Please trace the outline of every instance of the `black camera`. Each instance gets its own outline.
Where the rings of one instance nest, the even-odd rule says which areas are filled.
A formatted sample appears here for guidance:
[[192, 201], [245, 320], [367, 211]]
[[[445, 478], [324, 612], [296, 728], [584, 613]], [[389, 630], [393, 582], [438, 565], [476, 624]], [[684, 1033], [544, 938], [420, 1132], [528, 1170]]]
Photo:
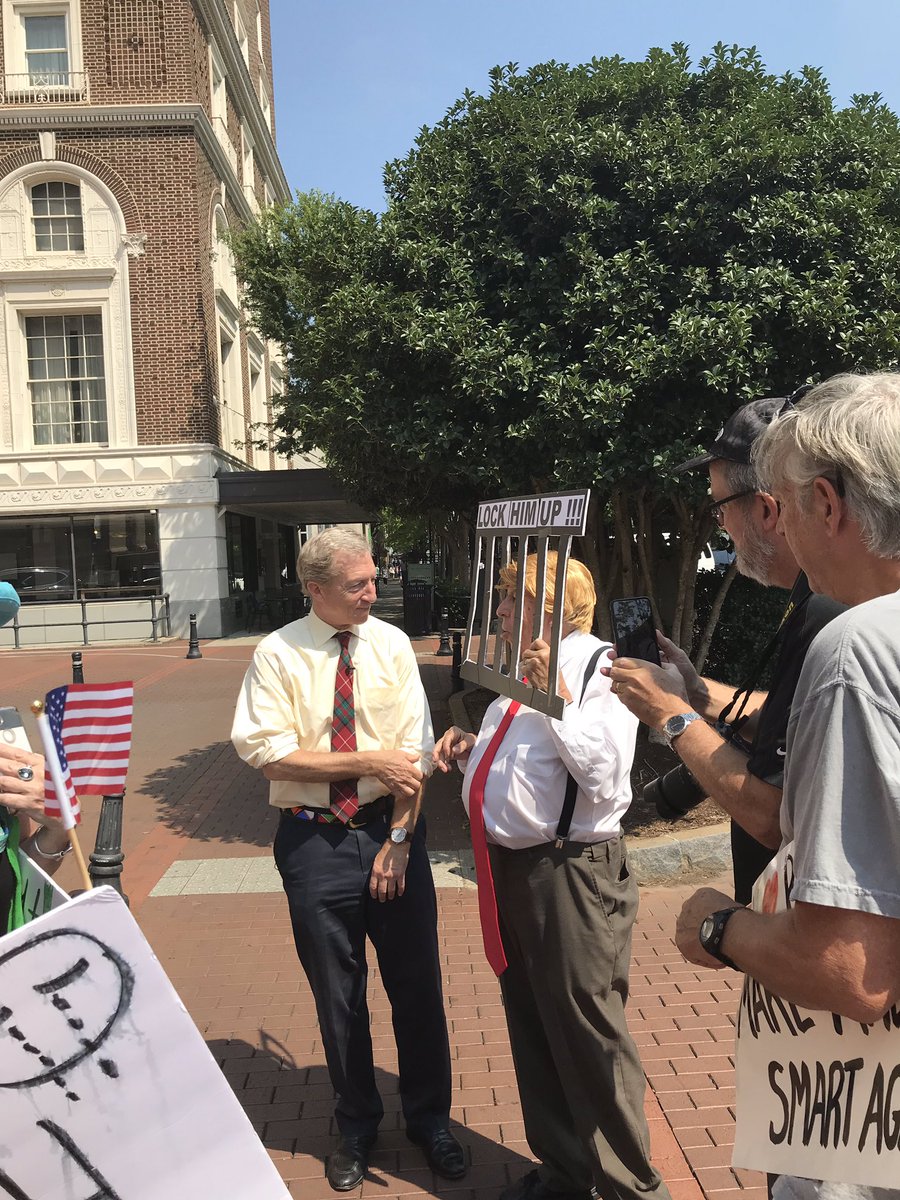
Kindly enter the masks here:
[[[683, 763], [644, 786], [642, 795], [645, 801], [654, 803], [659, 816], [664, 819], [673, 821], [682, 817], [705, 799], [708, 793]], [[736, 726], [720, 719], [714, 727], [722, 738], [749, 756], [752, 747], [739, 733]]]
[[706, 798], [706, 792], [684, 764], [678, 766], [647, 784], [643, 790], [644, 801], [653, 802], [660, 817], [669, 820], [675, 820], [682, 817]]

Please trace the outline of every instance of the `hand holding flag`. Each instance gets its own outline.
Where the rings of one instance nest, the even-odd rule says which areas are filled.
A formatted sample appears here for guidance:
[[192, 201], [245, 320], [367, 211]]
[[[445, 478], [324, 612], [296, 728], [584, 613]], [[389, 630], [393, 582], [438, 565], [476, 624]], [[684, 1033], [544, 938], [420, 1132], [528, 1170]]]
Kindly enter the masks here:
[[59, 818], [66, 829], [87, 888], [91, 885], [74, 830], [81, 817], [77, 794], [116, 794], [124, 790], [130, 750], [133, 707], [133, 683], [75, 684], [54, 689], [46, 695], [46, 705], [37, 700], [33, 706], [46, 757], [45, 810], [48, 816]]

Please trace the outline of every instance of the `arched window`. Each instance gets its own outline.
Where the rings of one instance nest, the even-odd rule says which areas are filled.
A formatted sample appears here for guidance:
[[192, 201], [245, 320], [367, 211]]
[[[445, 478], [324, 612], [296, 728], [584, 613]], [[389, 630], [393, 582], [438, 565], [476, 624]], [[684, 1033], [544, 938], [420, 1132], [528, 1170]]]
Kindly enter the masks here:
[[131, 446], [137, 442], [136, 431], [128, 274], [129, 251], [134, 251], [134, 239], [129, 238], [121, 208], [107, 186], [88, 171], [68, 163], [52, 161], [21, 168], [0, 182], [0, 371], [0, 450], [24, 451], [51, 446]]
[[84, 229], [80, 186], [76, 183], [56, 180], [36, 184], [31, 187], [31, 203], [35, 245], [38, 252], [53, 251], [84, 252]]

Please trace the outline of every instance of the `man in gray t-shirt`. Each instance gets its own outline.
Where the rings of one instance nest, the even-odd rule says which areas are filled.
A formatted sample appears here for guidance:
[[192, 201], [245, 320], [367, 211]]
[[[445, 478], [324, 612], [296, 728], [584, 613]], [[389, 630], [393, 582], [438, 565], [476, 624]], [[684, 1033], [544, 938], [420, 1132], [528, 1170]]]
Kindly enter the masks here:
[[[675, 939], [688, 961], [714, 968], [724, 963], [746, 971], [757, 994], [771, 995], [785, 1012], [807, 1009], [821, 1029], [868, 1026], [885, 1079], [896, 1077], [900, 1011], [900, 375], [878, 374], [866, 377], [845, 375], [824, 382], [771, 424], [753, 448], [759, 472], [780, 505], [780, 529], [814, 590], [852, 606], [819, 633], [808, 653], [792, 706], [781, 822], [784, 839], [782, 867], [754, 897], [754, 909], [735, 908], [722, 893], [703, 888], [684, 904]], [[798, 1134], [745, 1142], [757, 1166], [781, 1171], [774, 1190], [775, 1200], [900, 1200], [900, 1155], [876, 1156], [862, 1135], [834, 1147], [826, 1126], [820, 1142]], [[737, 1102], [740, 1140], [742, 1106], [759, 1094], [749, 1071], [747, 1084], [739, 1073]], [[776, 1081], [782, 1066], [772, 1061]]]

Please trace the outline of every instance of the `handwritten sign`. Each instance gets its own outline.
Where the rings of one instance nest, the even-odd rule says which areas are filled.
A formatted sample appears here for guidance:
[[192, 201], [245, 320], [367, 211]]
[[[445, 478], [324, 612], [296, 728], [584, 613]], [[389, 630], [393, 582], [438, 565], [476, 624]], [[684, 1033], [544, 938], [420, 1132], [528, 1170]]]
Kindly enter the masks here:
[[476, 527], [478, 533], [535, 533], [552, 530], [578, 535], [584, 535], [589, 495], [589, 489], [575, 492], [538, 495], [483, 502], [478, 507]]
[[70, 898], [36, 862], [20, 849], [18, 858], [21, 878], [23, 907], [26, 921], [31, 921], [49, 911], [67, 902]]
[[[786, 1002], [747, 976], [741, 1000], [737, 1047], [737, 1125], [733, 1161], [735, 1165], [819, 1180], [895, 1188], [900, 1172], [900, 1014], [896, 1008], [874, 1025], [862, 1025], [832, 1013], [804, 1009]], [[783, 848], [754, 886], [753, 909], [764, 912], [778, 912], [790, 907], [793, 878], [793, 855], [791, 843]]]
[[114, 890], [105, 886], [66, 902], [0, 939], [0, 1121], [5, 1145], [0, 1163], [0, 1193], [29, 1200], [155, 1200], [161, 1196], [190, 1197], [194, 1200], [289, 1200], [288, 1193], [250, 1123], [123, 901]]

